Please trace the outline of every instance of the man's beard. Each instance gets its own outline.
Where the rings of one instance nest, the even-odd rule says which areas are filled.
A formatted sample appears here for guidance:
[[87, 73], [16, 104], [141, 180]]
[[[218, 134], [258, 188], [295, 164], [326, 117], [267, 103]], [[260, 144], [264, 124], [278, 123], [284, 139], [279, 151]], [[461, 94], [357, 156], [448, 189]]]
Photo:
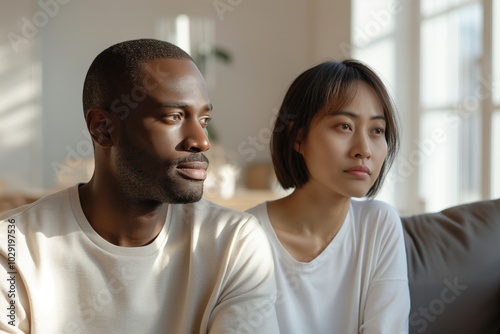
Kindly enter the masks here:
[[121, 146], [116, 161], [118, 176], [124, 194], [132, 200], [179, 204], [196, 202], [200, 200], [203, 194], [203, 181], [188, 180], [180, 176], [177, 172], [175, 168], [178, 164], [186, 162], [199, 161], [208, 162], [208, 159], [201, 153], [194, 153], [185, 158], [180, 159], [170, 160], [164, 162], [154, 159], [154, 167], [147, 166], [147, 161], [151, 161], [151, 159], [144, 160], [137, 155], [139, 151], [127, 145], [127, 149]]

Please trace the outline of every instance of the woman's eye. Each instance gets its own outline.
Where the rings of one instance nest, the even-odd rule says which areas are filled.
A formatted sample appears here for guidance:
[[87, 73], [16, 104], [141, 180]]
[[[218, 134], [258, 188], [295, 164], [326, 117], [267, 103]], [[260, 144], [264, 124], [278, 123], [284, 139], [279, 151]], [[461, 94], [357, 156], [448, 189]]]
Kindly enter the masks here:
[[379, 135], [383, 135], [385, 133], [385, 129], [383, 128], [375, 128], [374, 131], [375, 134]]
[[340, 129], [345, 130], [347, 131], [352, 130], [350, 125], [345, 123], [344, 124], [340, 124], [339, 127]]

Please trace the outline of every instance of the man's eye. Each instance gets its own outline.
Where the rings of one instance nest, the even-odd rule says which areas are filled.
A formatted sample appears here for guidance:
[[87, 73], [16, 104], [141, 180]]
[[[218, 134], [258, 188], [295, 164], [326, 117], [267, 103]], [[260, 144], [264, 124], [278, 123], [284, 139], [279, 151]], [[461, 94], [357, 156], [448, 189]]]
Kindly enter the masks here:
[[207, 126], [211, 119], [211, 117], [204, 117], [200, 119], [200, 124], [204, 126]]
[[176, 122], [181, 120], [181, 115], [176, 113], [174, 114], [168, 114], [163, 116], [163, 120], [164, 119], [168, 121], [171, 121]]

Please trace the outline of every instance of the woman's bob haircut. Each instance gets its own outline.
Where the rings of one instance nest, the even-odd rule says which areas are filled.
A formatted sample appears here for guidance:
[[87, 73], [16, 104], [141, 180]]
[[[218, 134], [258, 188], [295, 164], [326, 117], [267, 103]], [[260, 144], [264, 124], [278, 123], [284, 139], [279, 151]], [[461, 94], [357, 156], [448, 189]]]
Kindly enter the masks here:
[[271, 154], [276, 175], [279, 182], [284, 189], [299, 188], [308, 182], [309, 174], [303, 157], [293, 148], [297, 139], [303, 140], [307, 137], [312, 119], [321, 111], [326, 104], [334, 110], [340, 110], [351, 102], [355, 95], [359, 83], [364, 82], [371, 86], [378, 97], [383, 108], [386, 124], [385, 138], [388, 146], [388, 152], [377, 179], [365, 196], [372, 199], [379, 192], [385, 178], [396, 156], [399, 145], [399, 134], [396, 110], [385, 86], [375, 72], [366, 65], [356, 60], [348, 59], [339, 62], [333, 61], [327, 61], [319, 64], [307, 70], [301, 74], [293, 81], [286, 94], [277, 116], [271, 139]]

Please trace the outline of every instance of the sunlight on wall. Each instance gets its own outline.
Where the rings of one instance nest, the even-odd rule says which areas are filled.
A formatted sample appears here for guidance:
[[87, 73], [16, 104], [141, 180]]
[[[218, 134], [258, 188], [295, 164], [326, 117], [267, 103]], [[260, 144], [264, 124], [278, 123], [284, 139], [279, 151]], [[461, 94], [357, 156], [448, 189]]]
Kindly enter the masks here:
[[[8, 150], [13, 150], [18, 147], [29, 142], [33, 139], [33, 132], [30, 126], [34, 116], [33, 110], [28, 106], [24, 106], [11, 110], [13, 113], [4, 115], [0, 112], [0, 155], [7, 153]], [[2, 98], [0, 93], [0, 99]]]
[[41, 112], [39, 103], [41, 87], [40, 83], [41, 67], [40, 62], [35, 59], [37, 47], [37, 42], [30, 43], [20, 52], [16, 52], [6, 40], [0, 47], [0, 97], [0, 194], [10, 192], [25, 191], [39, 187], [41, 173], [40, 168], [40, 150], [41, 144], [39, 126], [39, 116]]
[[[9, 73], [5, 74], [7, 68], [3, 68], [0, 72], [4, 78], [9, 77], [2, 85], [7, 87], [3, 87], [0, 91], [0, 101], [3, 101], [0, 105], [0, 157], [17, 148], [34, 140], [35, 134], [33, 127], [37, 114], [32, 102], [37, 98], [38, 87], [32, 81], [30, 71], [24, 68], [19, 68], [9, 69]], [[6, 54], [0, 51], [0, 56]], [[5, 61], [0, 61], [0, 63], [10, 63]]]

